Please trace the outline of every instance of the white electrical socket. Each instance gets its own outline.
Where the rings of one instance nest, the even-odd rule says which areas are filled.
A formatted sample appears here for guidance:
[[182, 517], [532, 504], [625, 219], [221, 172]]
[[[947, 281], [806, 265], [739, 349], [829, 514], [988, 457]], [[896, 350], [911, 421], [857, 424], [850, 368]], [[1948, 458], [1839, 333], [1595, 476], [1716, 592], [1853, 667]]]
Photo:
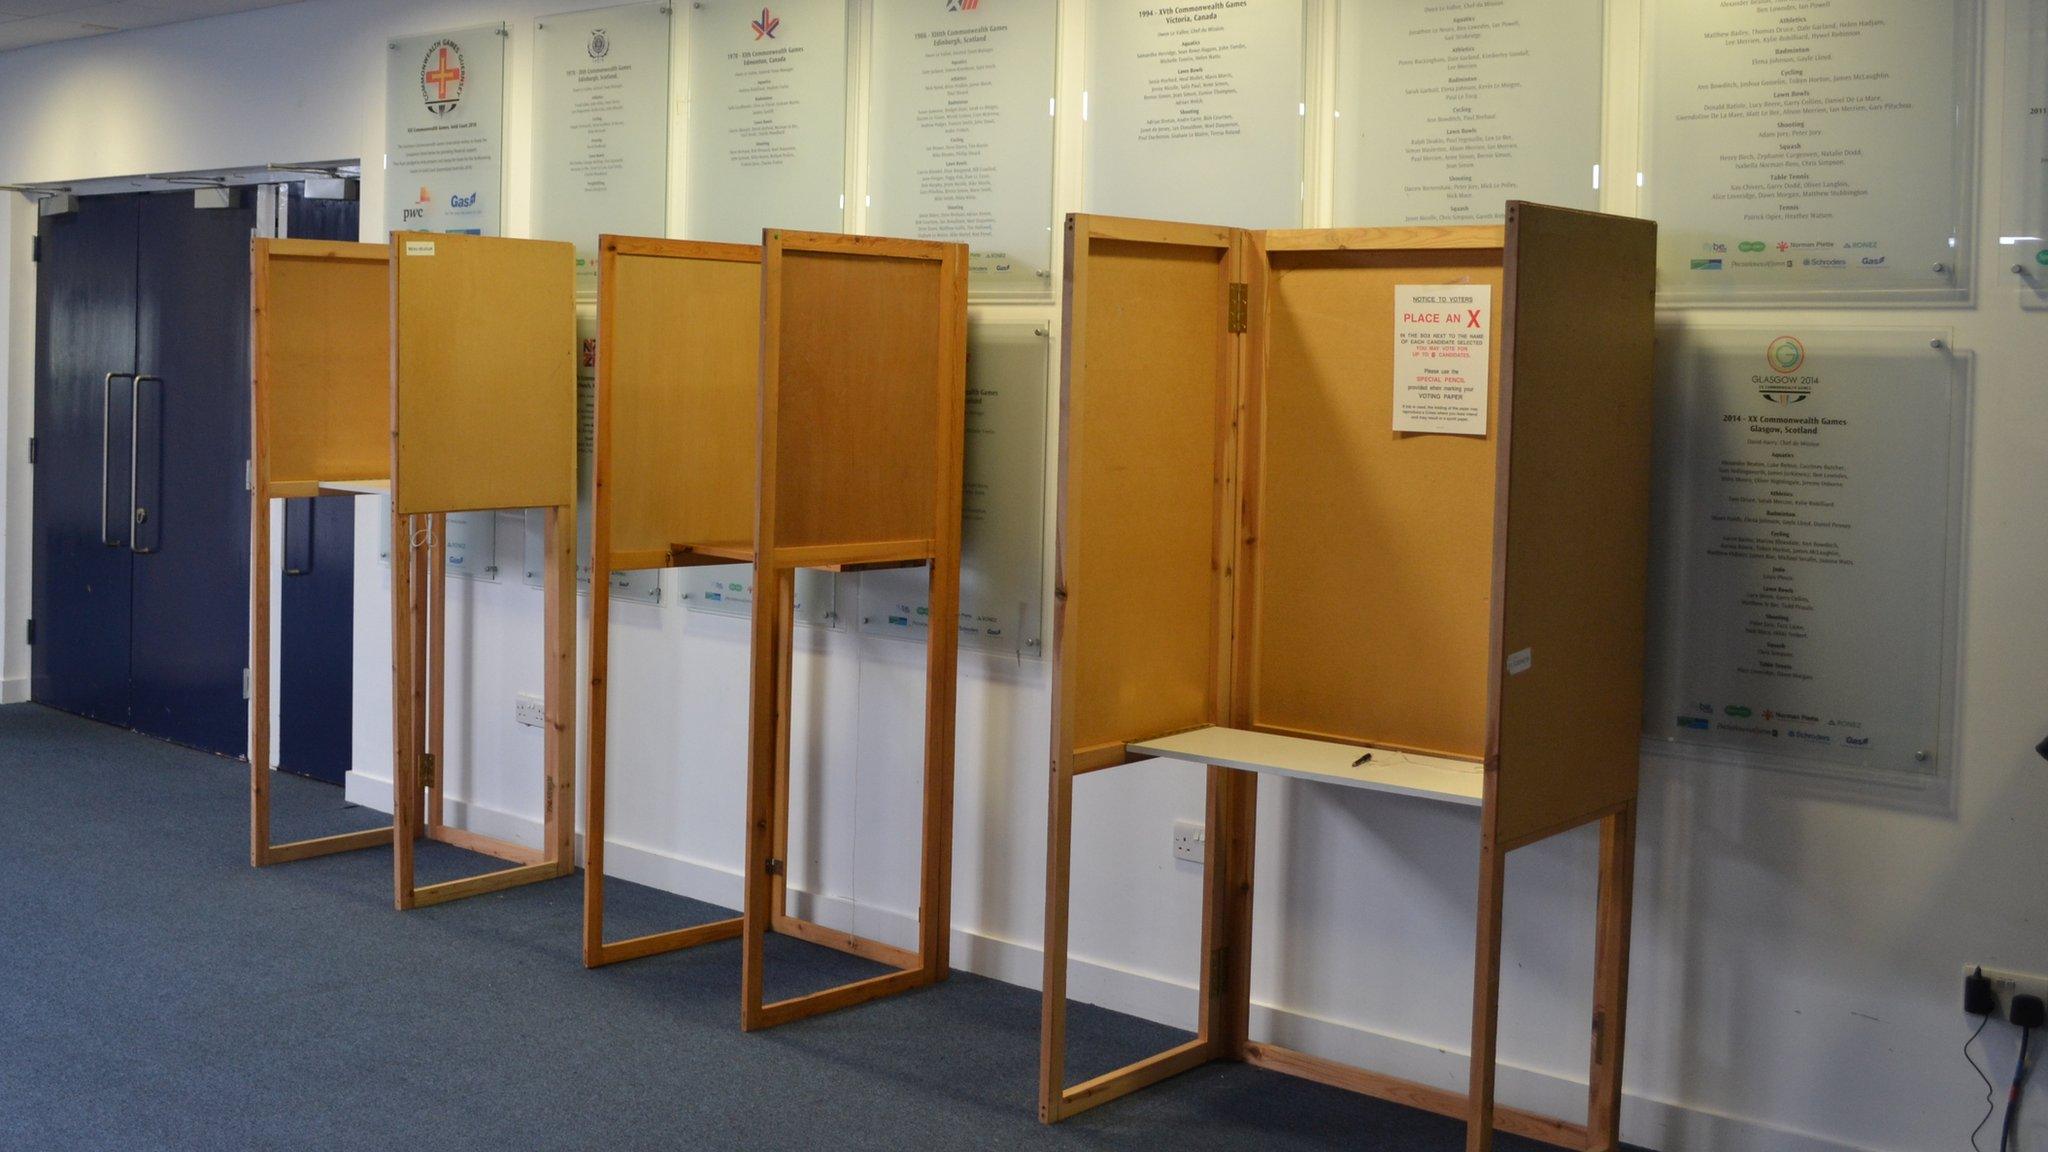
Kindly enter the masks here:
[[[2032, 975], [1997, 969], [1987, 965], [1982, 967], [1983, 974], [1989, 980], [1998, 999], [1999, 1019], [2007, 1019], [2013, 998], [2018, 995], [2029, 994], [2039, 997], [2048, 1003], [2048, 976]], [[1966, 978], [1974, 974], [1979, 966], [1975, 964], [1964, 964], [1963, 973]]]
[[1173, 852], [1175, 859], [1197, 864], [1205, 863], [1206, 833], [1204, 824], [1192, 821], [1176, 820], [1173, 826]]
[[519, 724], [534, 727], [542, 727], [546, 726], [545, 704], [542, 698], [533, 694], [520, 693], [515, 698], [515, 718]]

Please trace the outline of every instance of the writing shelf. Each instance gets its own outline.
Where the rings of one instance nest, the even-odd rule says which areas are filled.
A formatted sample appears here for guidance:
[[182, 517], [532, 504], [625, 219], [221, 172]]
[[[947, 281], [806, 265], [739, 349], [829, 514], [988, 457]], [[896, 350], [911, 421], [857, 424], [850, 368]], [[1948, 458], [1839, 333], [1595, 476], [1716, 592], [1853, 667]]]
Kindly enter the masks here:
[[[1126, 753], [1303, 779], [1327, 784], [1423, 798], [1476, 807], [1482, 800], [1484, 778], [1481, 764], [1390, 749], [1364, 747], [1229, 727], [1211, 726], [1126, 745]], [[1365, 764], [1356, 763], [1365, 753], [1372, 756]]]
[[[1656, 227], [1650, 222], [1511, 202], [1503, 226], [1265, 231], [1082, 215], [1068, 218], [1045, 930], [1040, 1117], [1051, 1123], [1212, 1060], [1237, 1060], [1466, 1119], [1469, 1152], [1489, 1150], [1496, 1128], [1580, 1149], [1617, 1147], [1641, 701]], [[1462, 1094], [1397, 1079], [1255, 1040], [1250, 1030], [1252, 886], [1259, 776], [1281, 775], [1474, 807], [1480, 824], [1470, 1083]], [[1158, 755], [1205, 766], [1209, 782], [1197, 1039], [1076, 1085], [1065, 1083], [1066, 993], [1076, 778]], [[1584, 1124], [1495, 1105], [1493, 1095], [1506, 857], [1512, 850], [1593, 823], [1601, 836], [1588, 1111]], [[1456, 374], [1462, 399], [1458, 432], [1408, 432], [1396, 389], [1424, 321], [1402, 307], [1420, 289], [1452, 286], [1479, 305]], [[1409, 365], [1416, 392], [1444, 382]]]

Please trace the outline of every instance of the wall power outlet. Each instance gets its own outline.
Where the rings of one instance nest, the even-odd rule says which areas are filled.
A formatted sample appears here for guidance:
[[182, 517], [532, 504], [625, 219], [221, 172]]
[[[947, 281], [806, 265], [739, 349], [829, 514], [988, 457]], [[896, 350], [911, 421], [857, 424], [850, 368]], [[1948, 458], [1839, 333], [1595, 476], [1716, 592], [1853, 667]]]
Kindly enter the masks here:
[[1205, 863], [1206, 831], [1203, 823], [1191, 821], [1178, 820], [1173, 823], [1173, 852], [1175, 859], [1197, 864]]
[[542, 698], [533, 694], [520, 693], [515, 698], [515, 718], [519, 724], [532, 727], [542, 727], [546, 726], [545, 706]]
[[[1998, 1000], [1999, 1020], [2007, 1019], [2013, 998], [2018, 995], [2029, 994], [2039, 997], [2048, 1003], [2048, 976], [2032, 975], [2003, 970], [1983, 965], [1983, 973], [1990, 982]], [[1973, 974], [1979, 966], [1975, 964], [1964, 964], [1962, 971], [1965, 978]]]

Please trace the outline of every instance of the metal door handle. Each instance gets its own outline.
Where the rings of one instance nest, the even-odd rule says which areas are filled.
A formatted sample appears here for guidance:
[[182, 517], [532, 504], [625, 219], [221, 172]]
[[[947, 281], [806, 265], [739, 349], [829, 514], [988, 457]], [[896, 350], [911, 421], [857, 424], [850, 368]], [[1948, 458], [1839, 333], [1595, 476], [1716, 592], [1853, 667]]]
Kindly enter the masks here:
[[139, 474], [139, 444], [140, 384], [145, 381], [154, 381], [161, 386], [164, 382], [161, 377], [145, 374], [131, 377], [131, 421], [130, 488], [129, 503], [133, 525], [130, 533], [129, 548], [134, 554], [148, 554], [156, 552], [155, 548], [139, 548], [140, 528], [148, 518], [147, 510], [137, 505]]
[[101, 524], [100, 540], [104, 546], [115, 547], [121, 546], [111, 539], [107, 526], [107, 499], [109, 492], [110, 427], [111, 417], [111, 391], [112, 381], [117, 378], [134, 379], [134, 374], [109, 372], [104, 376], [103, 383], [102, 459], [99, 513]]

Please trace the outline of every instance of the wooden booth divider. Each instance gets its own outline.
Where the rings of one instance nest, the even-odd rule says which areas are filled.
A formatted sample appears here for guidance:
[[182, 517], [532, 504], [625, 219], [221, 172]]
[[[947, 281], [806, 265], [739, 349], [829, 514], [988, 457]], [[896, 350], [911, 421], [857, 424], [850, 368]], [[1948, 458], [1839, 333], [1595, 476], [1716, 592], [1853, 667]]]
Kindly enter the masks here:
[[[398, 232], [391, 237], [389, 394], [394, 762], [394, 899], [399, 909], [417, 908], [573, 873], [575, 700], [576, 394], [573, 246], [566, 243], [463, 235]], [[544, 510], [543, 728], [544, 840], [539, 850], [445, 824], [442, 752], [445, 705], [445, 620], [442, 566], [447, 513], [531, 508]], [[422, 887], [415, 880], [415, 837], [421, 836], [510, 861], [513, 867]]]
[[389, 826], [276, 845], [270, 840], [271, 676], [271, 500], [389, 489], [389, 249], [386, 245], [257, 237], [251, 247], [252, 369], [251, 475], [250, 848], [253, 867], [390, 844], [393, 830]]
[[[754, 565], [745, 898], [742, 917], [615, 942], [603, 940], [608, 614], [599, 596], [593, 611], [584, 938], [585, 964], [597, 966], [740, 935], [743, 942], [742, 1026], [753, 1031], [942, 980], [948, 968], [957, 631], [935, 625], [929, 636], [918, 946], [900, 948], [800, 919], [788, 912], [790, 691], [796, 569], [929, 568], [932, 621], [957, 616], [965, 391], [966, 251], [958, 244], [769, 230], [761, 247], [607, 236], [602, 239], [595, 450], [593, 586], [603, 588], [614, 570], [752, 561]], [[893, 966], [898, 971], [792, 999], [766, 1001], [764, 943], [770, 930]]]
[[[1640, 725], [1652, 371], [1655, 223], [1512, 202], [1504, 226], [1263, 232], [1081, 215], [1068, 219], [1040, 1116], [1050, 1123], [1212, 1060], [1238, 1060], [1467, 1119], [1469, 1150], [1490, 1149], [1495, 1128], [1573, 1148], [1617, 1148]], [[1477, 808], [1480, 835], [1470, 1082], [1464, 1094], [1412, 1083], [1255, 1040], [1249, 1035], [1254, 827], [1259, 772]], [[1065, 1038], [1074, 778], [1152, 756], [1202, 766], [1208, 789], [1198, 1036], [1190, 1042], [1071, 1087], [1066, 1083]], [[1589, 1101], [1584, 1125], [1493, 1104], [1504, 866], [1509, 851], [1596, 821], [1601, 831]], [[1393, 431], [1397, 286], [1489, 285], [1495, 311], [1484, 436]]]

